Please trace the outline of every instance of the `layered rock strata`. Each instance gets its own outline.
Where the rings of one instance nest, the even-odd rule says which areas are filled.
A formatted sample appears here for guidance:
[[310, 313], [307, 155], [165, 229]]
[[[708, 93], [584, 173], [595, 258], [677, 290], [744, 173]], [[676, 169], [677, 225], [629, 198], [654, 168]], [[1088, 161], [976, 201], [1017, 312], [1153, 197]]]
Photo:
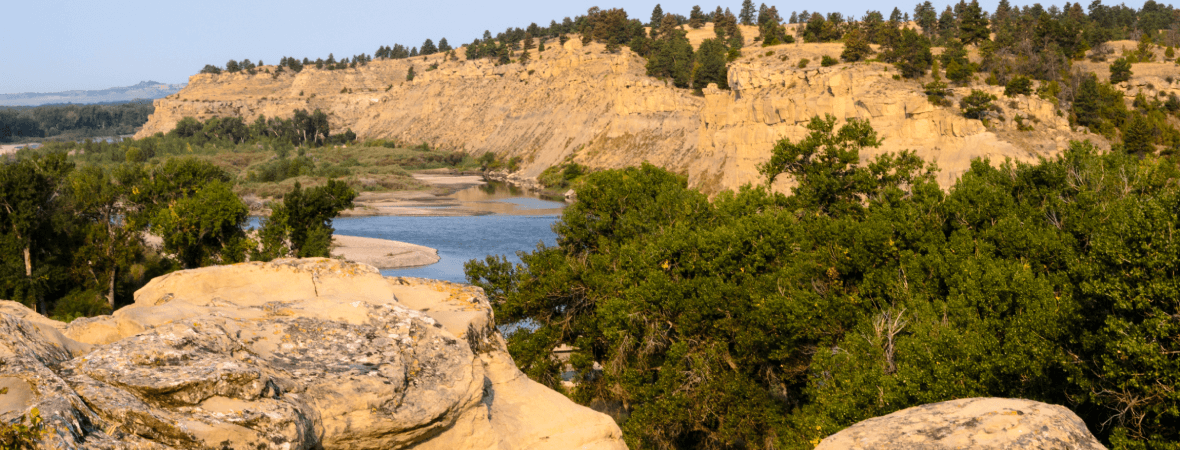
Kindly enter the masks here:
[[618, 428], [609, 417], [580, 406], [523, 376], [508, 357], [482, 290], [465, 285], [410, 278], [382, 278], [373, 267], [327, 259], [303, 259], [213, 267], [173, 273], [153, 280], [136, 294], [136, 303], [105, 317], [77, 320], [67, 325], [44, 319], [12, 301], [0, 305], [0, 385], [9, 389], [0, 398], [0, 424], [38, 408], [48, 431], [41, 444], [48, 448], [237, 449], [510, 449], [625, 448]]
[[[894, 79], [898, 72], [886, 63], [860, 63], [818, 67], [819, 55], [839, 56], [841, 44], [789, 44], [764, 48], [751, 46], [729, 68], [730, 91], [706, 87], [700, 96], [646, 75], [645, 60], [625, 48], [616, 54], [607, 53], [600, 44], [583, 45], [573, 38], [563, 46], [552, 45], [527, 64], [494, 65], [490, 60], [466, 61], [460, 48], [457, 60], [438, 55], [391, 61], [375, 61], [360, 68], [330, 71], [307, 68], [299, 73], [194, 75], [181, 93], [156, 101], [156, 111], [137, 137], [168, 131], [183, 117], [239, 116], [251, 121], [258, 115], [288, 117], [297, 109], [327, 111], [333, 129], [350, 128], [363, 138], [392, 138], [411, 145], [426, 142], [439, 147], [481, 154], [489, 150], [505, 158], [522, 157], [521, 177], [534, 177], [546, 168], [568, 159], [597, 168], [619, 168], [647, 161], [688, 176], [691, 185], [709, 193], [762, 181], [756, 166], [767, 160], [774, 143], [781, 138], [800, 139], [811, 116], [831, 114], [840, 119], [867, 118], [885, 141], [882, 147], [862, 154], [867, 159], [881, 153], [910, 149], [942, 168], [940, 183], [948, 186], [977, 157], [1030, 161], [1059, 152], [1072, 139], [1102, 139], [1071, 128], [1052, 103], [1033, 96], [1004, 97], [1001, 87], [989, 87], [1008, 117], [1019, 114], [1034, 124], [1034, 132], [1015, 132], [1012, 122], [989, 124], [962, 117], [957, 107], [933, 107], [917, 82]], [[418, 75], [410, 82], [405, 76], [412, 65]], [[802, 58], [812, 59], [808, 68], [797, 67]], [[712, 33], [708, 28], [693, 33]]]

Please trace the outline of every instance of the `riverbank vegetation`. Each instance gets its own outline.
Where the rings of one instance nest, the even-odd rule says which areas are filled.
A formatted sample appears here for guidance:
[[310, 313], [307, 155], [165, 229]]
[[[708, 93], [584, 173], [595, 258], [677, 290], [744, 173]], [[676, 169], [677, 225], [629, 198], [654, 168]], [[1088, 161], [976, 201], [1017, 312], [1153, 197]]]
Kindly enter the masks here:
[[[650, 165], [588, 174], [557, 226], [558, 245], [520, 253], [521, 265], [496, 256], [466, 264], [468, 279], [488, 292], [499, 321], [532, 323], [508, 334], [508, 347], [517, 364], [532, 378], [561, 391], [566, 369], [579, 384], [567, 393], [581, 403], [615, 412], [631, 448], [811, 448], [819, 439], [859, 421], [920, 404], [965, 397], [1018, 397], [1065, 405], [1084, 419], [1092, 432], [1112, 448], [1173, 448], [1180, 439], [1180, 398], [1172, 387], [1180, 383], [1180, 310], [1179, 245], [1172, 235], [1180, 222], [1180, 168], [1174, 158], [1117, 151], [1102, 154], [1087, 142], [1074, 142], [1062, 155], [1034, 164], [976, 161], [948, 192], [937, 187], [934, 168], [909, 151], [860, 162], [859, 150], [880, 144], [869, 123], [853, 120], [837, 129], [832, 117], [811, 120], [809, 136], [798, 142], [782, 140], [761, 169], [768, 182], [785, 175], [798, 183], [789, 196], [769, 192], [764, 184], [721, 194], [712, 201], [688, 188], [684, 178]], [[567, 369], [550, 352], [563, 344], [574, 348]]]
[[0, 142], [22, 142], [39, 141], [44, 139], [57, 140], [78, 140], [97, 137], [115, 137], [133, 133], [145, 124], [154, 109], [152, 100], [88, 105], [47, 105], [32, 107], [10, 107], [0, 106]]
[[[103, 314], [132, 301], [131, 294], [152, 278], [179, 269], [290, 256], [328, 256], [332, 233], [331, 220], [340, 211], [351, 207], [357, 192], [420, 188], [407, 170], [449, 167], [476, 167], [477, 162], [464, 153], [432, 149], [426, 144], [403, 146], [391, 141], [356, 142], [351, 131], [331, 133], [325, 116], [320, 111], [299, 112], [289, 119], [259, 118], [249, 125], [236, 117], [201, 121], [185, 117], [170, 133], [119, 142], [51, 142], [38, 149], [24, 149], [0, 162], [0, 293], [0, 298], [18, 301], [60, 320]], [[254, 229], [247, 224], [250, 213], [266, 206], [272, 213]]]

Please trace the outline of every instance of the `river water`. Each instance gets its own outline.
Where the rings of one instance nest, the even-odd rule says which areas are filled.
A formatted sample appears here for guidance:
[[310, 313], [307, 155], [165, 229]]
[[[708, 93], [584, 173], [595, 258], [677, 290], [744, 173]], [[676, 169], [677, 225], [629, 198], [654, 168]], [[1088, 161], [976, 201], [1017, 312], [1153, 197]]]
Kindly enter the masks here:
[[540, 243], [549, 246], [556, 245], [556, 236], [551, 227], [558, 220], [563, 203], [546, 200], [503, 184], [491, 184], [461, 190], [442, 199], [453, 201], [460, 198], [462, 204], [438, 207], [440, 213], [447, 208], [464, 208], [469, 211], [474, 205], [484, 210], [507, 211], [502, 213], [455, 216], [382, 216], [334, 219], [333, 224], [336, 234], [395, 240], [436, 248], [441, 259], [435, 264], [416, 268], [381, 270], [382, 275], [420, 277], [466, 283], [463, 268], [464, 263], [473, 259], [483, 260], [490, 255], [507, 256], [511, 262], [520, 262], [515, 252], [535, 250]]

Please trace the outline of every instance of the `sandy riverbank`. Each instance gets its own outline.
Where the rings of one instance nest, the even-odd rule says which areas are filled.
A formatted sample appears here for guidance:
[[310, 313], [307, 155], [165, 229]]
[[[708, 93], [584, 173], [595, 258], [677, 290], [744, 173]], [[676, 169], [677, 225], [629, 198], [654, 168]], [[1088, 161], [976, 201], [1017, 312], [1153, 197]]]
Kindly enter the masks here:
[[414, 244], [390, 240], [352, 236], [334, 235], [331, 256], [340, 257], [346, 260], [371, 265], [379, 269], [396, 269], [428, 265], [440, 261], [436, 249]]

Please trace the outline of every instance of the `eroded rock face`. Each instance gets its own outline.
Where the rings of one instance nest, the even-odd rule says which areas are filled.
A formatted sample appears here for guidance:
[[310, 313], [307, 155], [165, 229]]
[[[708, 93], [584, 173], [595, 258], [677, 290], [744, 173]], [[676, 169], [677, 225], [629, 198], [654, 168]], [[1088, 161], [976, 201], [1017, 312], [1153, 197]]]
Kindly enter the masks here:
[[988, 398], [970, 398], [923, 405], [860, 422], [823, 440], [815, 450], [874, 449], [882, 450], [897, 449], [1055, 449], [1100, 450], [1105, 449], [1089, 432], [1082, 420], [1072, 412], [1061, 406], [1020, 399]]
[[[575, 37], [561, 47], [552, 42], [529, 63], [497, 65], [487, 60], [467, 61], [459, 48], [457, 61], [440, 54], [399, 60], [374, 61], [357, 69], [286, 71], [280, 74], [197, 74], [179, 94], [155, 101], [155, 112], [137, 137], [170, 131], [181, 118], [239, 116], [250, 122], [259, 115], [289, 117], [298, 109], [325, 111], [333, 129], [350, 128], [363, 138], [384, 138], [482, 154], [488, 150], [504, 158], [522, 157], [522, 169], [512, 176], [529, 179], [567, 158], [594, 168], [619, 168], [647, 162], [687, 175], [691, 186], [710, 194], [763, 180], [756, 167], [769, 159], [772, 147], [780, 138], [799, 140], [809, 132], [805, 127], [811, 116], [830, 114], [842, 121], [853, 118], [869, 120], [884, 142], [881, 148], [864, 152], [862, 159], [907, 149], [940, 166], [940, 183], [947, 187], [978, 157], [1030, 161], [1059, 152], [1072, 139], [1092, 139], [1103, 145], [1102, 137], [1073, 130], [1052, 104], [1035, 96], [1004, 97], [1001, 87], [988, 87], [1010, 119], [1017, 113], [1034, 125], [1035, 131], [1016, 131], [1012, 121], [985, 126], [981, 121], [962, 117], [958, 107], [931, 106], [918, 82], [893, 79], [899, 73], [889, 64], [871, 62], [819, 67], [820, 55], [839, 56], [843, 44], [787, 44], [763, 48], [751, 40], [759, 32], [751, 26], [742, 32], [750, 40], [741, 57], [729, 65], [729, 91], [705, 87], [702, 97], [646, 75], [645, 60], [624, 47], [618, 54], [606, 53], [601, 43], [584, 46]], [[711, 25], [688, 33], [693, 43], [714, 35]], [[412, 82], [404, 79], [411, 65], [418, 74]], [[811, 67], [796, 67], [804, 57], [812, 60]]]
[[372, 267], [322, 258], [214, 267], [174, 273], [154, 280], [136, 293], [136, 303], [107, 317], [82, 320], [60, 328], [24, 313], [17, 304], [0, 304], [0, 333], [13, 337], [0, 343], [0, 385], [10, 389], [0, 400], [0, 420], [10, 420], [37, 406], [52, 432], [44, 444], [56, 448], [347, 449], [435, 448], [503, 449], [516, 448], [625, 448], [618, 428], [608, 417], [578, 405], [528, 379], [516, 369], [495, 330], [490, 308], [480, 289], [446, 282], [403, 278], [384, 279]]

